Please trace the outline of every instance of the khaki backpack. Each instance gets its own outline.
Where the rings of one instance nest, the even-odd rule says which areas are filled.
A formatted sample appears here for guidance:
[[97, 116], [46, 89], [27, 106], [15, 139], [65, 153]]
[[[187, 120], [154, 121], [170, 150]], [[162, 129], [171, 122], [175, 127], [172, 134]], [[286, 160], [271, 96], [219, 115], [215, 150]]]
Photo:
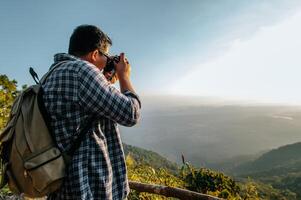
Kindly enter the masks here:
[[51, 133], [48, 116], [42, 98], [43, 90], [41, 85], [49, 75], [58, 65], [56, 65], [42, 78], [41, 82], [37, 81], [38, 77], [31, 67], [30, 72], [37, 84], [33, 85], [21, 92], [14, 102], [11, 111], [9, 120], [4, 130], [0, 135], [0, 144], [1, 174], [1, 183], [0, 188], [4, 187], [7, 183], [11, 191], [16, 194], [23, 194], [29, 197], [41, 197], [55, 191], [60, 187], [65, 176], [65, 168], [70, 159], [74, 150], [79, 146], [81, 138], [84, 137], [83, 133], [75, 140], [70, 151], [64, 153], [60, 151], [57, 146], [54, 138]]

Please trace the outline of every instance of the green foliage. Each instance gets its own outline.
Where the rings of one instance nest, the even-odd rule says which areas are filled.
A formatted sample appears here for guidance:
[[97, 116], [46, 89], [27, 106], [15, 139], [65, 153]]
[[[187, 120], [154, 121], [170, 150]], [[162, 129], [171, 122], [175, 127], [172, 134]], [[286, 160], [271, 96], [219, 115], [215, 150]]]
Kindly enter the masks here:
[[[260, 198], [256, 183], [249, 180], [248, 182], [244, 183], [237, 184], [233, 179], [227, 176], [222, 173], [203, 168], [198, 169], [194, 167], [188, 163], [185, 163], [178, 172], [178, 175], [173, 175], [169, 170], [161, 168], [157, 169], [153, 168], [152, 166], [143, 164], [136, 161], [131, 154], [128, 154], [126, 160], [127, 167], [128, 171], [128, 176], [129, 180], [145, 183], [176, 187], [211, 195], [226, 199], [233, 200], [260, 200], [263, 198]], [[173, 199], [162, 196], [152, 194], [148, 193], [141, 193], [134, 190], [131, 190], [129, 197], [130, 200], [147, 199], [154, 200], [169, 199]]]
[[257, 187], [256, 183], [252, 181], [249, 178], [248, 182], [247, 182], [243, 184], [239, 184], [240, 186], [240, 190], [241, 188], [240, 194], [242, 198], [242, 199], [259, 200], [261, 199], [258, 194]]
[[224, 175], [223, 173], [217, 172], [204, 168], [197, 169], [192, 166], [188, 163], [185, 163], [182, 167], [180, 172], [181, 176], [185, 182], [186, 184], [186, 188], [190, 190], [206, 194], [210, 194], [216, 196], [227, 199], [232, 199], [241, 197], [239, 195], [240, 189], [233, 179], [228, 176]]
[[[17, 89], [17, 81], [13, 80], [11, 80], [5, 75], [1, 75], [0, 73], [0, 131], [4, 128], [6, 124], [9, 117], [10, 111], [14, 100], [19, 93], [19, 92]], [[7, 195], [11, 195], [11, 193], [7, 186], [1, 189], [1, 194]]]
[[[146, 154], [150, 151], [143, 150], [143, 153], [140, 152], [141, 148], [131, 147], [135, 150], [128, 151], [126, 160], [128, 169], [128, 174], [129, 180], [152, 184], [166, 185], [176, 187], [182, 188], [231, 200], [297, 200], [296, 193], [284, 188], [283, 190], [277, 189], [271, 185], [248, 179], [238, 183], [232, 178], [222, 173], [204, 168], [197, 169], [188, 163], [187, 162], [181, 167], [176, 175], [171, 170], [164, 168], [157, 168], [153, 165], [157, 162], [150, 159], [146, 163], [144, 159], [135, 159], [141, 155], [145, 158], [150, 156]], [[167, 197], [146, 193], [142, 193], [132, 190], [129, 197], [130, 200], [139, 199], [172, 199]], [[285, 179], [290, 186], [298, 187], [296, 183], [299, 180]], [[281, 184], [281, 181], [277, 183]], [[161, 155], [155, 154], [157, 156]]]
[[142, 164], [149, 165], [156, 169], [163, 168], [165, 168], [172, 172], [173, 174], [177, 174], [178, 170], [178, 168], [177, 164], [172, 162], [161, 156], [157, 153], [152, 151], [147, 150], [137, 147], [123, 143], [123, 145], [126, 157], [129, 153], [133, 158], [133, 159]]
[[[276, 181], [270, 181], [273, 186], [273, 187], [278, 188], [284, 190], [284, 194], [286, 195], [291, 194], [295, 194], [299, 200], [300, 198], [301, 200], [301, 174], [299, 173], [291, 173], [284, 177], [275, 177], [275, 180]], [[278, 180], [276, 180], [276, 178], [278, 178]]]
[[257, 181], [256, 182], [249, 179], [249, 183], [248, 184], [252, 185], [252, 186], [257, 188], [258, 197], [260, 197], [260, 199], [275, 200], [295, 200], [297, 199], [297, 195], [294, 193], [288, 190], [280, 190], [275, 188], [271, 185], [262, 183]]
[[[132, 181], [135, 181], [143, 183], [154, 184], [181, 188], [185, 188], [184, 183], [181, 179], [172, 174], [171, 172], [164, 168], [162, 168], [156, 169], [149, 165], [139, 163], [135, 161], [131, 154], [128, 154], [126, 158], [127, 167], [128, 171], [128, 179]], [[164, 199], [174, 199], [172, 198], [168, 198], [163, 196], [147, 193], [142, 193], [132, 190], [129, 196], [129, 199], [133, 200], [138, 199], [157, 200]]]
[[0, 75], [0, 119], [0, 130], [2, 130], [4, 128], [9, 116], [10, 110], [13, 102], [18, 93], [17, 88], [17, 82], [14, 80], [9, 80], [9, 78], [5, 75]]

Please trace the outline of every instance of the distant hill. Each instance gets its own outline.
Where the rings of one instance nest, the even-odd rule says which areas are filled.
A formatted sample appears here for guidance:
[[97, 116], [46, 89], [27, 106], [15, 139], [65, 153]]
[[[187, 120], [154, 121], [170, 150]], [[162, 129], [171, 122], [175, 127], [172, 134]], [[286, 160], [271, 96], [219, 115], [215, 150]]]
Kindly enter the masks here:
[[165, 168], [172, 172], [176, 173], [178, 169], [178, 165], [175, 163], [168, 160], [162, 156], [155, 152], [141, 148], [130, 145], [123, 143], [123, 145], [126, 157], [129, 153], [134, 159], [134, 160], [140, 162], [138, 163], [149, 165], [155, 168], [155, 169], [164, 168]]
[[206, 167], [216, 170], [221, 171], [225, 173], [230, 173], [231, 175], [232, 171], [234, 174], [237, 167], [255, 160], [262, 155], [260, 154], [255, 154], [253, 155], [246, 155], [236, 156], [228, 159], [221, 162], [213, 163], [209, 163]]
[[282, 174], [286, 174], [290, 172], [301, 172], [301, 142], [292, 144], [283, 146], [265, 153], [257, 159], [253, 161], [243, 164], [231, 170], [233, 174], [254, 174], [263, 172], [267, 173], [272, 170], [271, 174], [276, 172]]
[[297, 194], [297, 199], [301, 199], [301, 142], [283, 146], [276, 149], [270, 151], [264, 154], [257, 159], [253, 161], [246, 163], [232, 169], [231, 173], [237, 177], [244, 178], [250, 177], [256, 180], [272, 186], [277, 189], [284, 191], [291, 191]]

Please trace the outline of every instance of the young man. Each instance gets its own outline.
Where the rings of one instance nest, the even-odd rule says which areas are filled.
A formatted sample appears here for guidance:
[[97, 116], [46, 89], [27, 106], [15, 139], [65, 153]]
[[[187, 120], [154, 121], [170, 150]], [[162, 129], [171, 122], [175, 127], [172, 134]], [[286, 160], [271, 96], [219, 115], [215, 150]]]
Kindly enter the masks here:
[[107, 54], [112, 43], [109, 37], [98, 28], [90, 25], [83, 25], [76, 28], [71, 36], [69, 46], [69, 50], [68, 54], [64, 53], [54, 55], [54, 63], [50, 68], [57, 66], [43, 85], [44, 92], [43, 97], [47, 111], [50, 116], [50, 124], [59, 148], [64, 152], [70, 150], [72, 144], [87, 124], [92, 118], [92, 122], [86, 132], [84, 137], [81, 141], [78, 149], [76, 149], [69, 165], [67, 166], [66, 177], [62, 186], [58, 191], [49, 195], [47, 199], [78, 199], [85, 200], [100, 199], [113, 200], [125, 199], [129, 193], [129, 189], [124, 154], [120, 135], [117, 124], [128, 126], [132, 126], [136, 124], [139, 119], [141, 106], [140, 101], [134, 90], [130, 80], [130, 66], [123, 52], [121, 53], [119, 62], [115, 64], [116, 75], [115, 80], [119, 79], [120, 91], [115, 88], [106, 78], [103, 73], [103, 69], [105, 66], [108, 58]]

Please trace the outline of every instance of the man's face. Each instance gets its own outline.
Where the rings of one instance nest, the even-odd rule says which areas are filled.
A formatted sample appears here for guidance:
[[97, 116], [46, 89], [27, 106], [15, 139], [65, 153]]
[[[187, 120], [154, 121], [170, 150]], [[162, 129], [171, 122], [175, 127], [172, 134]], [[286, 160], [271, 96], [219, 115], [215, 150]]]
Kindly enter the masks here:
[[108, 54], [109, 50], [109, 48], [104, 49], [106, 50], [98, 51], [97, 59], [96, 59], [95, 63], [92, 63], [101, 70], [106, 66], [107, 58], [105, 55], [106, 54]]

